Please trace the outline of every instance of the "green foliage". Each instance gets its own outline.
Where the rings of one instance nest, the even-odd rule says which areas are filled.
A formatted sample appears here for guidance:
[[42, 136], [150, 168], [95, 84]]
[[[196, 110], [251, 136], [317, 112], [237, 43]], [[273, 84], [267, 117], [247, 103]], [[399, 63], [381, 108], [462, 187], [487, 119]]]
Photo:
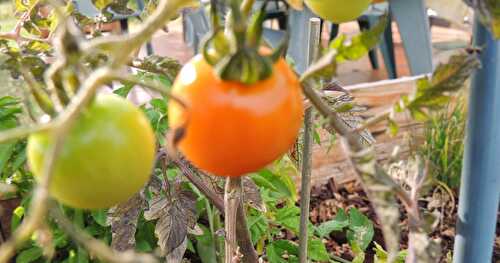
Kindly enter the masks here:
[[446, 108], [431, 115], [430, 120], [425, 125], [425, 142], [420, 149], [421, 154], [425, 159], [430, 161], [430, 175], [436, 180], [443, 182], [450, 188], [455, 189], [459, 186], [462, 167], [462, 163], [464, 151], [464, 145], [463, 141], [465, 136], [466, 116], [465, 102], [460, 97], [457, 103], [449, 104]]
[[[374, 243], [374, 247], [373, 249], [375, 253], [374, 263], [387, 263], [388, 258], [388, 254], [382, 247], [382, 246], [375, 242]], [[408, 254], [406, 250], [404, 250], [399, 252], [394, 263], [405, 263], [405, 261], [407, 254]]]
[[330, 43], [328, 48], [322, 52], [325, 54], [317, 61], [310, 66], [303, 75], [303, 78], [317, 77], [321, 77], [329, 79], [336, 74], [338, 64], [347, 61], [357, 60], [368, 54], [368, 52], [376, 46], [379, 42], [381, 37], [387, 26], [388, 20], [388, 15], [384, 15], [377, 24], [373, 28], [364, 31], [348, 40], [347, 35], [340, 35]]
[[[434, 111], [442, 109], [448, 105], [454, 93], [457, 93], [460, 89], [464, 87], [472, 73], [481, 65], [475, 52], [460, 52], [452, 56], [447, 63], [438, 65], [431, 78], [425, 77], [417, 81], [417, 89], [415, 93], [410, 96], [402, 96], [399, 102], [394, 105], [393, 111], [401, 113], [406, 111], [410, 113], [413, 119], [420, 121], [425, 121], [429, 120], [429, 111]], [[399, 130], [394, 120], [390, 120], [390, 130], [394, 135]]]

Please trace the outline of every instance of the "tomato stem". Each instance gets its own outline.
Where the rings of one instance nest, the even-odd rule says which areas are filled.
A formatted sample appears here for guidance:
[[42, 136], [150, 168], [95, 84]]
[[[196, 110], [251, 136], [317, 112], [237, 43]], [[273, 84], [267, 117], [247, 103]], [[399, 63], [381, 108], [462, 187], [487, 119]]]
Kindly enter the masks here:
[[226, 180], [225, 192], [224, 196], [225, 212], [225, 263], [230, 263], [234, 262], [235, 257], [240, 258], [239, 249], [237, 245], [237, 238], [236, 233], [237, 219], [238, 210], [241, 206], [242, 200], [241, 196], [242, 192], [242, 184], [241, 177], [228, 177]]

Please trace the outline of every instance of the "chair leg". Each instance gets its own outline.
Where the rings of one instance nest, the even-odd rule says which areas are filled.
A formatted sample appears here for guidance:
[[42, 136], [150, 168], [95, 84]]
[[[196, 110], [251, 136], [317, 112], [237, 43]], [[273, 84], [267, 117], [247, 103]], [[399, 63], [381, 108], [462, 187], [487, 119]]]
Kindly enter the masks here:
[[[376, 47], [369, 51], [369, 59], [373, 69], [377, 69], [379, 68], [379, 64], [377, 56], [377, 49]], [[361, 30], [369, 30], [371, 26], [369, 19], [361, 18], [359, 19], [358, 20], [358, 24]]]
[[281, 15], [278, 19], [278, 23], [280, 31], [281, 30], [286, 30], [287, 28], [288, 20], [286, 15], [282, 16]]
[[[397, 77], [397, 72], [395, 58], [392, 30], [391, 24], [392, 22], [390, 15], [388, 21], [387, 27], [386, 27], [379, 46], [384, 59], [384, 63], [389, 78], [393, 79]], [[370, 28], [375, 26], [379, 22], [379, 17], [371, 16], [367, 16], [367, 20]]]
[[123, 33], [129, 32], [128, 31], [129, 27], [128, 23], [128, 19], [121, 19], [120, 21], [119, 19], [120, 25], [120, 27]]
[[148, 56], [153, 55], [154, 52], [153, 47], [151, 41], [148, 41], [146, 44], [146, 51]]
[[330, 34], [330, 41], [331, 41], [336, 38], [339, 32], [339, 26], [338, 24], [334, 24], [332, 23]]
[[391, 12], [397, 22], [401, 36], [412, 75], [426, 74], [433, 71], [432, 53], [431, 38], [430, 34], [429, 23], [424, 0], [390, 0], [390, 6]]

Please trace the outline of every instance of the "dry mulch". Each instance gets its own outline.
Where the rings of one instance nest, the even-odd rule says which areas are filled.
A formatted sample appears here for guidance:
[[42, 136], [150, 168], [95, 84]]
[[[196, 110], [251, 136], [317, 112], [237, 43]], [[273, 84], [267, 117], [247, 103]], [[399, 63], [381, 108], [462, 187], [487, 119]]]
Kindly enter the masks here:
[[[347, 210], [353, 207], [357, 208], [374, 222], [375, 233], [374, 240], [383, 246], [384, 243], [380, 228], [380, 224], [368, 199], [359, 184], [352, 182], [342, 186], [342, 188], [338, 188], [332, 179], [327, 184], [313, 187], [311, 198], [311, 208], [310, 217], [313, 224], [319, 224], [334, 218], [337, 210], [341, 208]], [[441, 240], [441, 244], [443, 257], [439, 262], [446, 262], [446, 255], [452, 252], [455, 233], [455, 227], [458, 204], [458, 200], [454, 200], [441, 188], [435, 188], [419, 200], [420, 208], [424, 211], [430, 212], [438, 218], [437, 222], [434, 226], [433, 231], [430, 236]], [[349, 246], [344, 233], [332, 233], [327, 242], [327, 248], [338, 256], [348, 260], [352, 260], [353, 254]], [[400, 209], [401, 217], [401, 249], [406, 249], [408, 238], [407, 218], [404, 209]], [[497, 220], [497, 231], [494, 249], [493, 262], [496, 263], [500, 262], [500, 220]], [[366, 249], [366, 262], [373, 262], [373, 247], [372, 245]], [[458, 195], [455, 191], [453, 199]], [[500, 212], [497, 217], [500, 219]]]

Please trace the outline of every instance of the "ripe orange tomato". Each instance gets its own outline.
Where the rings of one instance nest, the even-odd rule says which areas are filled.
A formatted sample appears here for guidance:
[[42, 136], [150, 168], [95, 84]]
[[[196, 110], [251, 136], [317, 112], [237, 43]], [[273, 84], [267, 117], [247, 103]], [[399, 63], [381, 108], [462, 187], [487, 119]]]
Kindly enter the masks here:
[[302, 123], [303, 115], [303, 100], [299, 80], [283, 59], [278, 60], [273, 67], [273, 74], [268, 78], [248, 86], [238, 82], [221, 80], [212, 67], [206, 62], [202, 56], [198, 55], [185, 65], [179, 74], [173, 86], [172, 94], [178, 97], [186, 102], [187, 108], [183, 108], [177, 103], [171, 101], [169, 105], [169, 125], [173, 128], [186, 124], [186, 130], [185, 135], [179, 143], [179, 149], [194, 165], [206, 171], [222, 176], [239, 176], [256, 171], [269, 164], [287, 151], [293, 144], [297, 136]]
[[371, 1], [372, 0], [305, 0], [306, 5], [316, 14], [322, 18], [338, 24], [349, 21], [354, 20], [360, 16], [368, 7]]
[[[98, 95], [75, 122], [68, 134], [60, 153], [55, 161], [54, 170], [50, 187], [50, 194], [59, 201], [72, 207], [89, 209], [102, 208], [107, 208], [127, 200], [142, 188], [148, 180], [152, 171], [155, 153], [155, 137], [148, 120], [141, 110], [130, 102], [115, 95]], [[35, 177], [39, 177], [42, 173], [46, 154], [53, 144], [53, 139], [49, 131], [31, 135], [28, 139], [27, 154], [29, 164]]]

